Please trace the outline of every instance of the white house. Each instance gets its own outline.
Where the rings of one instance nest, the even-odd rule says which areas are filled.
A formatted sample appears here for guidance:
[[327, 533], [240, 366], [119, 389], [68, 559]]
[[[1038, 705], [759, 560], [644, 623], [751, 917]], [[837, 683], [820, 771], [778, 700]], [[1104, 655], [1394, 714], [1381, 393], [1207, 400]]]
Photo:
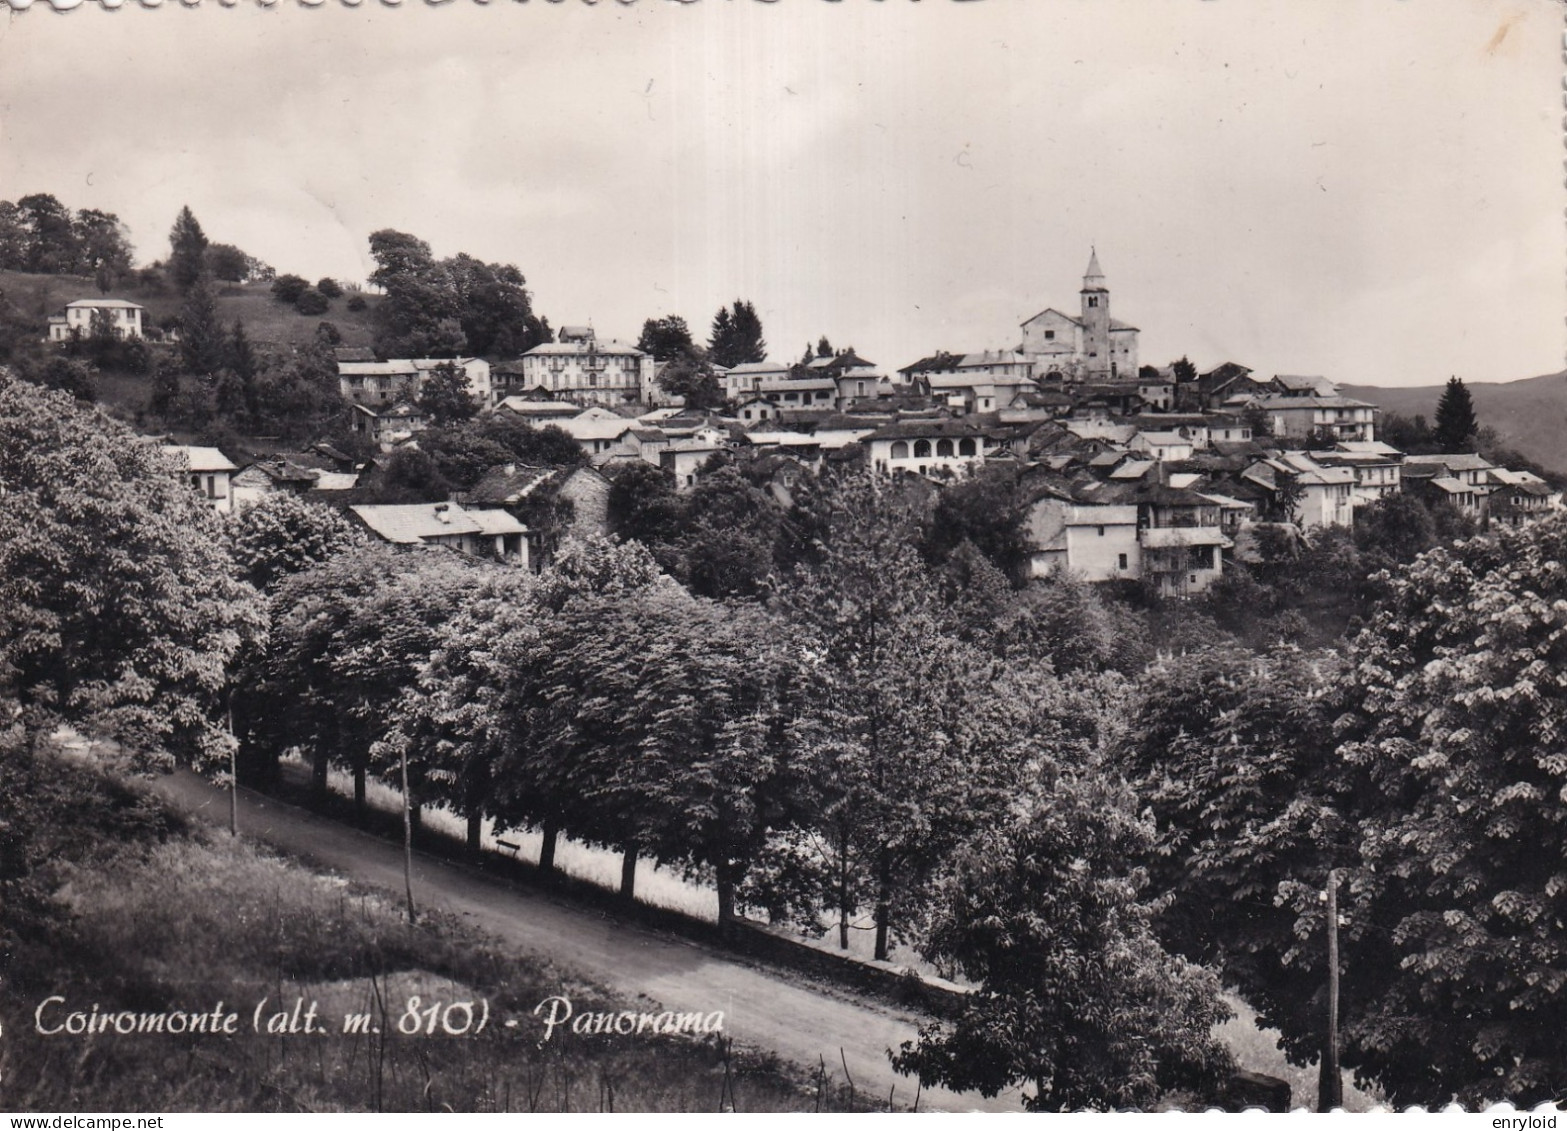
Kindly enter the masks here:
[[1024, 530], [1031, 544], [1030, 577], [1043, 577], [1059, 569], [1088, 582], [1140, 578], [1142, 569], [1137, 509], [1136, 505], [1083, 503], [1046, 495], [1033, 503], [1027, 511]]
[[216, 447], [166, 445], [165, 449], [184, 465], [190, 483], [218, 512], [226, 514], [232, 512], [234, 505], [232, 479], [238, 468]]
[[94, 315], [101, 310], [109, 316], [116, 336], [122, 338], [143, 338], [143, 313], [145, 308], [138, 304], [121, 299], [84, 299], [71, 302], [65, 307], [63, 316], [54, 316], [49, 319], [49, 339], [56, 342], [67, 341], [74, 335], [84, 338], [90, 335]]
[[466, 509], [454, 502], [396, 505], [356, 505], [348, 508], [369, 530], [385, 541], [398, 545], [448, 546], [471, 556], [486, 556], [527, 568], [528, 562], [527, 528], [506, 511], [498, 509]]
[[960, 475], [968, 473], [986, 459], [988, 438], [984, 428], [965, 419], [937, 418], [901, 421], [882, 427], [865, 437], [871, 468], [884, 473], [907, 471], [924, 475], [945, 473]]
[[490, 406], [493, 398], [490, 363], [481, 357], [440, 359], [396, 359], [383, 362], [339, 361], [338, 366], [341, 396], [354, 402], [376, 405], [389, 405], [401, 399], [416, 398], [433, 372], [441, 366], [454, 366], [466, 377], [469, 392], [482, 408]]
[[527, 387], [543, 386], [553, 395], [582, 403], [608, 406], [655, 403], [658, 391], [655, 381], [656, 364], [652, 356], [631, 345], [613, 340], [598, 342], [592, 329], [585, 327], [562, 328], [559, 341], [534, 347], [519, 360]]

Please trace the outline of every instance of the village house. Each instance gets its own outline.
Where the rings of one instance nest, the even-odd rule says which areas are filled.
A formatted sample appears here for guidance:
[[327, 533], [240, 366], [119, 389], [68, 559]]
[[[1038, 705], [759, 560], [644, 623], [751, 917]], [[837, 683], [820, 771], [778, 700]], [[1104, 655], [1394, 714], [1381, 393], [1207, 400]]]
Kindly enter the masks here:
[[1059, 572], [1090, 582], [1141, 578], [1142, 574], [1142, 552], [1139, 540], [1138, 507], [1130, 502], [1103, 503], [1080, 500], [1069, 491], [1058, 487], [1041, 490], [1025, 510], [1024, 532], [1030, 546], [1029, 577], [1040, 578]]
[[1224, 362], [1205, 373], [1200, 374], [1194, 386], [1181, 385], [1176, 388], [1176, 404], [1181, 411], [1210, 411], [1242, 405], [1253, 397], [1267, 391], [1267, 384], [1252, 379], [1252, 369], [1233, 362]]
[[[1303, 531], [1332, 527], [1352, 527], [1356, 508], [1355, 473], [1350, 467], [1325, 467], [1305, 452], [1285, 452], [1259, 460], [1242, 473], [1243, 478], [1266, 489], [1272, 495], [1274, 515], [1294, 522]], [[1299, 487], [1299, 498], [1290, 514], [1284, 513], [1283, 493], [1287, 482]]]
[[538, 428], [580, 415], [583, 411], [584, 406], [564, 401], [533, 399], [518, 395], [502, 398], [488, 413], [496, 418], [519, 423]]
[[1138, 541], [1141, 548], [1142, 576], [1162, 597], [1186, 597], [1201, 594], [1222, 576], [1223, 552], [1233, 544], [1222, 529], [1221, 504], [1191, 488], [1178, 488], [1155, 482], [1137, 486], [1131, 496], [1138, 510]]
[[656, 364], [652, 356], [626, 343], [610, 340], [599, 343], [591, 327], [563, 327], [556, 342], [542, 344], [529, 351], [520, 360], [526, 386], [543, 386], [553, 396], [601, 406], [657, 403]]
[[1487, 472], [1491, 489], [1486, 501], [1487, 518], [1490, 523], [1515, 528], [1562, 509], [1562, 494], [1537, 475], [1524, 471], [1512, 471], [1502, 468], [1492, 468]]
[[445, 546], [474, 557], [488, 557], [526, 568], [528, 564], [527, 528], [506, 511], [498, 509], [466, 509], [456, 502], [391, 505], [354, 505], [348, 509], [369, 531], [388, 543], [407, 546]]
[[1194, 452], [1194, 442], [1176, 431], [1140, 430], [1130, 439], [1128, 446], [1133, 451], [1144, 453], [1158, 461], [1179, 461], [1189, 459]]
[[1334, 450], [1313, 452], [1312, 456], [1318, 463], [1327, 466], [1351, 468], [1355, 477], [1355, 491], [1361, 503], [1370, 503], [1401, 491], [1402, 487], [1401, 468], [1404, 457], [1401, 451], [1382, 441], [1357, 442], [1351, 441], [1337, 444]]
[[791, 371], [791, 366], [768, 361], [742, 363], [725, 371], [722, 381], [726, 397], [737, 402], [747, 395], [760, 392], [763, 381], [774, 381], [787, 379]]
[[220, 513], [227, 514], [233, 512], [232, 476], [239, 468], [216, 447], [174, 445], [164, 445], [164, 449], [181, 464], [192, 487]]
[[884, 426], [865, 437], [871, 468], [881, 473], [914, 472], [923, 475], [965, 475], [985, 460], [988, 445], [986, 424], [972, 419], [935, 418], [922, 420], [903, 420]]
[[488, 407], [493, 401], [490, 363], [484, 359], [470, 357], [442, 359], [429, 358], [380, 361], [338, 361], [339, 387], [341, 396], [353, 402], [374, 405], [387, 405], [402, 399], [417, 399], [433, 371], [444, 366], [453, 366], [466, 377], [468, 390], [481, 407]]
[[1329, 436], [1334, 442], [1359, 441], [1373, 441], [1376, 405], [1342, 396], [1262, 394], [1253, 398], [1249, 403], [1259, 409], [1270, 421], [1273, 434], [1277, 438], [1304, 441], [1316, 434]]
[[48, 337], [51, 342], [65, 342], [75, 337], [86, 338], [91, 335], [93, 318], [100, 312], [109, 319], [115, 336], [119, 338], [144, 338], [143, 317], [145, 308], [139, 304], [119, 299], [100, 298], [76, 300], [66, 305], [62, 314], [48, 317]]
[[529, 466], [512, 463], [489, 468], [462, 500], [465, 508], [504, 509], [528, 528], [530, 565], [537, 571], [552, 561], [560, 544], [569, 539], [583, 540], [609, 535], [608, 502], [610, 484], [603, 474], [591, 467], [554, 468]]
[[401, 400], [383, 408], [376, 408], [359, 402], [350, 405], [350, 427], [353, 432], [375, 442], [384, 452], [408, 440], [418, 432], [429, 427], [428, 415], [416, 404], [407, 400]]
[[682, 493], [690, 490], [695, 486], [700, 470], [716, 455], [727, 450], [727, 446], [696, 439], [673, 441], [659, 452], [659, 466], [672, 476], [676, 491]]
[[801, 378], [767, 378], [762, 381], [758, 390], [760, 396], [772, 401], [781, 409], [814, 409], [826, 413], [836, 410], [838, 395], [837, 383], [830, 376]]
[[1493, 488], [1492, 472], [1496, 467], [1483, 457], [1469, 453], [1405, 455], [1401, 475], [1407, 486], [1431, 499], [1445, 500], [1467, 515], [1478, 520], [1484, 520], [1487, 499]]

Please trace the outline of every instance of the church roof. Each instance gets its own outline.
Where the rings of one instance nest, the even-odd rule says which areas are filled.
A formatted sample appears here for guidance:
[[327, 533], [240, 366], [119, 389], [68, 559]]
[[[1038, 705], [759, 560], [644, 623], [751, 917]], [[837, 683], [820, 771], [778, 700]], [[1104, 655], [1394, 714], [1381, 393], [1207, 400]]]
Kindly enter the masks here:
[[1083, 291], [1101, 291], [1106, 289], [1104, 285], [1104, 276], [1097, 259], [1096, 249], [1091, 249], [1091, 257], [1084, 278]]

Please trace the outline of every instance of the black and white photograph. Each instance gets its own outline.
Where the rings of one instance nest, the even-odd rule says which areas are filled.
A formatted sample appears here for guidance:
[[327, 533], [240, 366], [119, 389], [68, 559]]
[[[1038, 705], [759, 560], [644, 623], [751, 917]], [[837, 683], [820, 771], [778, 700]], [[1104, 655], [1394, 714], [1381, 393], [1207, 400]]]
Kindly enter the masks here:
[[1567, 1090], [1567, 214], [1562, 4], [1556, 0], [160, 0], [9, 0], [0, 30], [0, 1108], [13, 1128], [161, 1129], [184, 1113], [321, 1114], [1390, 1112], [1506, 1109], [1505, 1131], [1553, 1128]]

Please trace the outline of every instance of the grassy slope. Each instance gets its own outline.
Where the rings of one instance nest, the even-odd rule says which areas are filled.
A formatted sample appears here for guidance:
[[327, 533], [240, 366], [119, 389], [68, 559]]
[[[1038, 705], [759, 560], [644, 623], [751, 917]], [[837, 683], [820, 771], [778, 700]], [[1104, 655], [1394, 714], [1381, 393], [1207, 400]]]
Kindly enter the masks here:
[[[307, 317], [271, 297], [269, 284], [218, 284], [217, 313], [225, 327], [240, 319], [253, 342], [283, 346], [309, 341], [321, 321], [331, 321], [338, 329], [346, 346], [368, 346], [371, 341], [370, 315], [380, 296], [366, 294], [367, 309], [356, 313], [347, 310], [348, 295], [332, 300], [327, 314]], [[41, 319], [60, 312], [68, 302], [101, 295], [93, 281], [84, 277], [32, 275], [0, 270], [0, 289], [25, 313]], [[172, 287], [149, 289], [129, 279], [108, 294], [147, 306], [147, 316], [154, 324], [178, 312], [183, 299]]]
[[[764, 1057], [737, 1052], [727, 1061], [715, 1038], [579, 1036], [560, 1030], [546, 1044], [530, 1012], [544, 997], [566, 992], [580, 1011], [632, 1008], [544, 963], [500, 951], [461, 923], [430, 917], [411, 929], [394, 901], [213, 832], [145, 819], [132, 827], [159, 831], [105, 839], [83, 813], [114, 806], [157, 806], [138, 791], [67, 762], [50, 774], [57, 797], [50, 826], [73, 826], [71, 859], [56, 859], [48, 876], [58, 913], [23, 924], [0, 981], [0, 1014], [9, 1023], [0, 1050], [0, 1110], [441, 1111], [717, 1111], [721, 1094], [731, 1094], [738, 1110], [813, 1110], [818, 1095], [805, 1076]], [[51, 994], [66, 997], [71, 1009], [204, 1012], [218, 1004], [242, 1015], [236, 1035], [113, 1034], [91, 1038], [34, 1034], [33, 1011]], [[493, 1020], [482, 1036], [399, 1036], [395, 1031], [412, 993], [428, 1002], [489, 999]], [[337, 1032], [322, 1037], [251, 1033], [252, 1010], [263, 997], [288, 1009], [297, 998], [316, 1001]], [[346, 1012], [380, 1013], [381, 1035], [345, 1035], [341, 1019]], [[848, 1098], [828, 1087], [822, 1105], [839, 1110]]]
[[[1504, 443], [1550, 469], [1567, 475], [1567, 371], [1505, 383], [1467, 383], [1481, 425], [1495, 428]], [[1434, 423], [1437, 404], [1443, 390], [1443, 385], [1402, 388], [1344, 385], [1340, 390], [1346, 395], [1378, 404], [1385, 411], [1409, 417], [1421, 414]]]

